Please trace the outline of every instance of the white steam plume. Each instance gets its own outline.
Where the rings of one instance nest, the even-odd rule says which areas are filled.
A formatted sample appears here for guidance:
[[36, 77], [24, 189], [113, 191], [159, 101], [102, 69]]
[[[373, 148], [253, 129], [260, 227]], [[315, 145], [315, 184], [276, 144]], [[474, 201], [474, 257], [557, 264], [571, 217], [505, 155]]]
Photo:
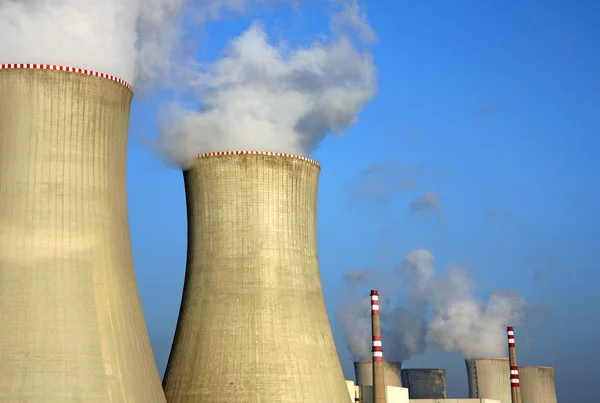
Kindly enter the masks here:
[[426, 336], [427, 342], [435, 345], [446, 351], [454, 351], [462, 353], [466, 358], [481, 357], [500, 357], [506, 354], [506, 344], [505, 325], [521, 324], [525, 318], [529, 307], [521, 295], [513, 291], [493, 292], [487, 301], [478, 300], [474, 293], [475, 285], [464, 270], [459, 267], [452, 267], [445, 279], [441, 277], [434, 271], [434, 255], [424, 248], [408, 252], [399, 268], [399, 273], [405, 282], [408, 297], [414, 308], [422, 312], [431, 309], [434, 316], [428, 321]]
[[[395, 273], [387, 273], [370, 268], [364, 270], [350, 269], [345, 276], [348, 292], [347, 302], [338, 310], [336, 318], [344, 333], [346, 346], [355, 359], [369, 359], [371, 334], [369, 288], [380, 288], [382, 338], [385, 360], [401, 361], [423, 352], [429, 344], [444, 350], [462, 353], [466, 358], [481, 357], [501, 357], [506, 355], [506, 339], [505, 326], [522, 324], [530, 309], [521, 295], [513, 291], [493, 292], [486, 301], [475, 297], [475, 284], [464, 270], [458, 266], [452, 267], [446, 277], [442, 277], [436, 272], [432, 253], [425, 249], [417, 249], [407, 253]], [[405, 308], [397, 304], [406, 299], [410, 306]]]
[[[337, 312], [336, 319], [344, 332], [344, 339], [347, 348], [355, 360], [371, 360], [371, 301], [368, 290], [363, 287], [372, 284], [372, 280], [383, 278], [383, 273], [370, 269], [362, 271], [354, 269], [348, 272], [345, 279], [348, 287], [356, 292], [358, 285], [357, 281], [365, 281], [361, 285], [360, 294], [350, 293], [344, 305]], [[425, 338], [426, 323], [422, 318], [401, 307], [391, 307], [391, 297], [394, 293], [392, 289], [386, 288], [380, 288], [381, 293], [379, 298], [382, 339], [385, 360], [392, 361], [402, 361], [414, 355], [422, 353], [426, 347]]]
[[366, 22], [362, 16], [351, 19], [349, 12], [358, 12], [354, 2], [349, 2], [338, 19], [335, 37], [330, 41], [314, 43], [310, 46], [293, 50], [271, 44], [262, 24], [256, 22], [240, 36], [230, 41], [223, 57], [207, 67], [195, 83], [197, 92], [196, 101], [202, 105], [200, 110], [190, 110], [178, 104], [172, 104], [162, 124], [160, 142], [162, 150], [170, 161], [185, 168], [190, 162], [195, 154], [216, 151], [243, 150], [275, 151], [306, 155], [315, 149], [326, 135], [332, 132], [341, 133], [343, 129], [355, 122], [357, 114], [374, 95], [376, 90], [376, 74], [370, 53], [360, 53], [341, 28], [354, 23], [360, 31], [360, 36], [369, 38]]
[[173, 50], [178, 46], [179, 38], [178, 22], [183, 6], [183, 0], [1, 0], [0, 8], [0, 62], [5, 63], [26, 63], [63, 65], [84, 68], [118, 76], [131, 83], [139, 79], [147, 82], [162, 75], [172, 65]]

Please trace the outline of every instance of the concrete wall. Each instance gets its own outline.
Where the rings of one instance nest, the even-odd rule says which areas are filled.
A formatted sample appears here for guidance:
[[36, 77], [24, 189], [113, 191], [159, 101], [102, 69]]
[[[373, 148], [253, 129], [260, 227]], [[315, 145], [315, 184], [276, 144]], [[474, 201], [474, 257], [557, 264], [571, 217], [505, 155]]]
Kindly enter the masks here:
[[345, 380], [346, 384], [350, 398], [352, 402], [358, 401], [359, 395], [360, 397], [360, 392], [359, 388], [355, 385], [354, 381], [349, 380]]
[[[386, 386], [386, 395], [387, 403], [409, 403], [408, 389], [399, 387]], [[373, 386], [360, 386], [360, 403], [373, 403]]]
[[[356, 385], [363, 386], [373, 386], [373, 370], [371, 361], [358, 361], [354, 363]], [[384, 381], [386, 386], [402, 387], [401, 372], [401, 362], [385, 361], [384, 364]]]
[[555, 372], [553, 367], [529, 366], [519, 366], [519, 372], [522, 402], [525, 403], [557, 403], [557, 399], [555, 385]]
[[223, 403], [228, 402], [279, 402], [350, 403], [350, 398], [334, 342], [325, 305], [317, 256], [316, 233], [316, 209], [319, 166], [313, 162], [292, 157], [261, 155], [229, 155], [204, 156], [196, 160], [194, 166], [184, 174], [188, 213], [188, 255], [185, 283], [178, 325], [163, 384], [169, 401], [178, 403], [195, 402]]
[[510, 373], [508, 358], [477, 358], [465, 360], [466, 364], [468, 380], [469, 394], [469, 398], [484, 398], [497, 400], [501, 403], [511, 403], [510, 378]]
[[409, 389], [409, 397], [412, 399], [442, 399], [446, 397], [446, 371], [443, 369], [434, 369], [412, 368], [410, 369], [402, 369], [402, 384]]
[[133, 94], [127, 87], [111, 80], [80, 73], [32, 68], [4, 68], [0, 69], [0, 317], [2, 321], [0, 328], [0, 401], [40, 403], [67, 402], [131, 402], [148, 403], [165, 402], [142, 311], [131, 254], [126, 193], [126, 158], [130, 105]]

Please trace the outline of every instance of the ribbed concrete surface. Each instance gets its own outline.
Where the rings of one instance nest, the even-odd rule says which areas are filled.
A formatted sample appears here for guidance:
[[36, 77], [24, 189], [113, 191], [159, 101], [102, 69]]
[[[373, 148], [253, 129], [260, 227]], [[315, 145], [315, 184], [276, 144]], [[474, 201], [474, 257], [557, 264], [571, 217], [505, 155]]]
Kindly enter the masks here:
[[313, 163], [292, 158], [261, 155], [227, 155], [199, 158], [192, 169], [184, 173], [188, 212], [188, 260], [182, 304], [173, 347], [163, 383], [168, 401], [176, 403], [240, 403], [244, 402], [295, 403], [304, 401], [318, 403], [349, 403], [350, 398], [334, 343], [324, 300], [317, 257], [316, 234], [316, 207], [319, 167]]
[[497, 400], [501, 403], [511, 403], [510, 376], [509, 362], [507, 358], [476, 358], [465, 360], [467, 370], [469, 393], [469, 398], [484, 398]]
[[410, 399], [446, 399], [446, 371], [443, 369], [419, 368], [412, 368], [410, 369], [403, 369], [401, 370], [403, 386], [409, 389], [409, 395]]
[[0, 402], [38, 403], [69, 402], [131, 402], [148, 403], [165, 401], [151, 349], [138, 294], [130, 247], [125, 180], [125, 172], [129, 111], [132, 93], [122, 85], [106, 79], [75, 73], [28, 69], [0, 69], [0, 319]]
[[553, 367], [529, 366], [519, 366], [519, 372], [521, 388], [521, 395], [523, 403], [557, 403], [557, 400], [555, 384], [555, 371]]
[[[373, 386], [373, 367], [371, 361], [355, 361], [354, 365], [356, 385], [361, 386]], [[401, 372], [401, 362], [384, 361], [384, 382], [386, 386], [402, 387]]]

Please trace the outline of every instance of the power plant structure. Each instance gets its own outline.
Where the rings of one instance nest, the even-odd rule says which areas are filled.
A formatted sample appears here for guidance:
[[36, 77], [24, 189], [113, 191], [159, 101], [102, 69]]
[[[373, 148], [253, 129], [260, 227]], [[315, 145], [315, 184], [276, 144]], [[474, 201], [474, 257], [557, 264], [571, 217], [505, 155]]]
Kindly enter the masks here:
[[210, 153], [197, 156], [192, 167], [184, 172], [188, 219], [188, 255], [184, 289], [177, 328], [163, 383], [168, 402], [193, 402], [288, 402], [309, 401], [317, 403], [349, 403], [350, 398], [335, 345], [324, 300], [317, 254], [316, 231], [316, 205], [320, 166], [315, 161], [300, 156], [270, 152], [235, 151]]
[[[354, 364], [355, 378], [357, 386], [373, 386], [373, 366], [372, 361], [357, 361], [352, 364]], [[403, 387], [401, 375], [401, 362], [387, 361], [383, 360], [383, 364], [384, 382], [386, 386]]]
[[555, 371], [553, 367], [541, 366], [520, 366], [519, 370], [521, 389], [522, 401], [525, 403], [557, 403], [556, 389], [555, 384]]
[[386, 403], [387, 399], [386, 394], [386, 387], [384, 377], [383, 352], [381, 334], [379, 310], [379, 296], [377, 290], [371, 290], [370, 296], [371, 296], [372, 345], [373, 391], [373, 403]]
[[401, 373], [402, 379], [402, 383], [409, 391], [409, 399], [446, 399], [446, 370], [442, 369], [420, 368], [412, 368], [410, 369], [402, 369]]
[[131, 86], [118, 78], [84, 69], [36, 64], [0, 64], [0, 318], [1, 402], [112, 402], [161, 403], [165, 402], [144, 319], [133, 266], [128, 223], [126, 187], [126, 156], [130, 107], [133, 95]]
[[501, 403], [511, 403], [511, 396], [509, 362], [508, 358], [474, 358], [465, 360], [467, 372], [469, 395], [470, 398], [484, 398], [497, 400]]
[[521, 394], [519, 378], [519, 369], [517, 364], [516, 351], [516, 346], [514, 334], [514, 329], [512, 326], [508, 326], [507, 329], [508, 344], [509, 358], [510, 378], [511, 394], [511, 399], [512, 403], [521, 403]]

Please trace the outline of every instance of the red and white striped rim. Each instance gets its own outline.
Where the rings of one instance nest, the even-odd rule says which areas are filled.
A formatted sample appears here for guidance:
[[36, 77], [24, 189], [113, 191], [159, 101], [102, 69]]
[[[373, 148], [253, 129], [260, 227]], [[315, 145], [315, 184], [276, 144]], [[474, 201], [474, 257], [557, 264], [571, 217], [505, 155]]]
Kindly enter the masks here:
[[510, 366], [510, 373], [511, 387], [516, 388], [516, 387], [520, 387], [519, 377], [518, 368], [517, 366]]
[[371, 293], [371, 307], [372, 315], [379, 315], [379, 300], [378, 291], [376, 290], [372, 290]]
[[90, 70], [79, 68], [64, 66], [41, 64], [0, 64], [0, 70], [5, 69], [29, 69], [52, 70], [71, 72], [89, 75], [106, 79], [116, 82], [124, 86], [133, 92], [133, 87], [128, 83], [120, 78], [107, 74], [97, 72]]
[[507, 329], [508, 341], [509, 347], [515, 347], [514, 331], [513, 327], [509, 326]]
[[[381, 336], [372, 336], [372, 358], [373, 362], [383, 362], [383, 352]], [[370, 296], [371, 298], [371, 312], [373, 316], [379, 315], [379, 298], [377, 290], [371, 290]]]
[[273, 152], [255, 151], [224, 151], [220, 152], [215, 152], [200, 154], [196, 155], [196, 159], [216, 156], [239, 155], [262, 155], [280, 157], [297, 159], [309, 162], [314, 164], [320, 167], [320, 164], [316, 161], [312, 159], [299, 155], [286, 153]]

